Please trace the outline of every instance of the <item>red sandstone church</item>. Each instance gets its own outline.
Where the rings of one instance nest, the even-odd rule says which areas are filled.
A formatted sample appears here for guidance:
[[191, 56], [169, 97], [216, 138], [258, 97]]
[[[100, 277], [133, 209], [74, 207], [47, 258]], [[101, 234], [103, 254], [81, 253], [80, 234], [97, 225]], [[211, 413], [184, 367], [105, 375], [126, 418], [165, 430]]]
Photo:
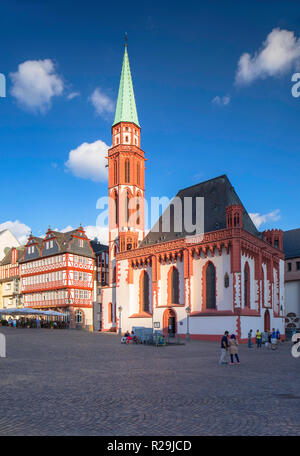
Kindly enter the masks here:
[[125, 50], [115, 117], [112, 129], [112, 146], [108, 152], [109, 184], [109, 286], [102, 289], [103, 314], [102, 329], [108, 331], [122, 328], [122, 332], [136, 327], [159, 328], [162, 332], [184, 337], [188, 330], [191, 338], [214, 340], [227, 330], [236, 333], [240, 340], [245, 340], [250, 329], [267, 330], [275, 326], [284, 334], [284, 272], [283, 231], [272, 230], [261, 233], [256, 228], [226, 175], [221, 176], [179, 191], [177, 197], [184, 203], [186, 197], [194, 198], [204, 197], [204, 232], [201, 238], [193, 237], [184, 230], [175, 231], [174, 211], [168, 210], [171, 217], [169, 230], [165, 232], [161, 218], [145, 238], [145, 178], [145, 154], [141, 147], [141, 129], [138, 118], [126, 45]]

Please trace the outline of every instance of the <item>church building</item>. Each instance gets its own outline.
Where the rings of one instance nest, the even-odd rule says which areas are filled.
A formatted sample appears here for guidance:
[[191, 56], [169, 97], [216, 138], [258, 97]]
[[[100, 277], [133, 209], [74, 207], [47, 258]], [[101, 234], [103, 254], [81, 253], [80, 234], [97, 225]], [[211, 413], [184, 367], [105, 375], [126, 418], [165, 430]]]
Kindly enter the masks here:
[[186, 337], [187, 332], [194, 339], [218, 340], [225, 330], [236, 333], [240, 341], [245, 341], [250, 329], [268, 330], [274, 327], [284, 333], [284, 268], [283, 233], [280, 229], [258, 232], [226, 174], [179, 191], [176, 199], [182, 201], [183, 210], [187, 196], [193, 201], [198, 197], [204, 198], [203, 236], [194, 236], [183, 229], [177, 230], [174, 210], [170, 206], [166, 211], [170, 216], [170, 229], [166, 230], [161, 217], [145, 237], [145, 153], [141, 147], [141, 129], [138, 118], [126, 44], [114, 122], [112, 126], [112, 146], [108, 152], [109, 185], [109, 285], [102, 289], [102, 331], [124, 331], [137, 327], [144, 327], [157, 329], [165, 333]]

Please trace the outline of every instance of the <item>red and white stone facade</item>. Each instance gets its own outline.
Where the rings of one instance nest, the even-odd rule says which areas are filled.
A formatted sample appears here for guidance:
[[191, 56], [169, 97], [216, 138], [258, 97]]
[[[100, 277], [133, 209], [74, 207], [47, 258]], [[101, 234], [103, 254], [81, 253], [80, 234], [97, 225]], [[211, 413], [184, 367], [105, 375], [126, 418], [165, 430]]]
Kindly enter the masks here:
[[21, 289], [24, 307], [43, 309], [59, 310], [69, 313], [71, 328], [78, 324], [92, 329], [93, 323], [93, 304], [94, 272], [95, 268], [93, 251], [82, 227], [69, 233], [59, 233], [49, 229], [44, 239], [30, 236], [26, 245], [23, 258], [20, 265]]
[[[122, 332], [137, 327], [156, 327], [166, 333], [171, 332], [184, 337], [187, 331], [188, 320], [191, 338], [216, 340], [227, 330], [236, 334], [241, 342], [246, 340], [249, 330], [278, 328], [284, 334], [284, 269], [283, 234], [279, 229], [253, 234], [243, 225], [244, 209], [241, 204], [228, 204], [222, 216], [226, 222], [226, 228], [206, 231], [202, 240], [182, 237], [164, 242], [160, 241], [150, 245], [139, 245], [145, 236], [144, 209], [145, 183], [144, 176], [144, 153], [141, 148], [141, 128], [130, 122], [121, 122], [114, 125], [112, 131], [113, 145], [108, 154], [110, 207], [109, 212], [109, 250], [110, 272], [109, 286], [102, 290], [103, 315], [102, 328], [105, 332], [121, 328]], [[134, 204], [127, 205], [132, 198]], [[190, 312], [187, 319], [187, 307]]]

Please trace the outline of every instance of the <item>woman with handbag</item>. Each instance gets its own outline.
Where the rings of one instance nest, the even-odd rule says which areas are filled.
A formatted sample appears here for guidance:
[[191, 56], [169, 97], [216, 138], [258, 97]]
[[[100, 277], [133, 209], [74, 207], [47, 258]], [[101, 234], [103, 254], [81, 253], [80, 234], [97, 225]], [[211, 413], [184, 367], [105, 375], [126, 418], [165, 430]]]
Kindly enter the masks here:
[[230, 365], [233, 365], [234, 363], [234, 355], [238, 364], [240, 364], [238, 353], [238, 342], [234, 334], [232, 334], [229, 340], [229, 351], [231, 360]]

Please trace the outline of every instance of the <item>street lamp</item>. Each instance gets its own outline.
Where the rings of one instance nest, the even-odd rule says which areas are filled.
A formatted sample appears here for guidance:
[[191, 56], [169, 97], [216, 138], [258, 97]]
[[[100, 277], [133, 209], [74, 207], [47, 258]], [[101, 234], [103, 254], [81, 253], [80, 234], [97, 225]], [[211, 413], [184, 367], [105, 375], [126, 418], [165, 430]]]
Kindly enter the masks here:
[[190, 341], [189, 326], [189, 318], [191, 311], [191, 309], [188, 305], [185, 309], [185, 310], [187, 314], [187, 328], [186, 337], [186, 341]]
[[121, 317], [122, 307], [120, 306], [118, 307], [119, 317], [119, 328], [118, 333], [121, 337]]

